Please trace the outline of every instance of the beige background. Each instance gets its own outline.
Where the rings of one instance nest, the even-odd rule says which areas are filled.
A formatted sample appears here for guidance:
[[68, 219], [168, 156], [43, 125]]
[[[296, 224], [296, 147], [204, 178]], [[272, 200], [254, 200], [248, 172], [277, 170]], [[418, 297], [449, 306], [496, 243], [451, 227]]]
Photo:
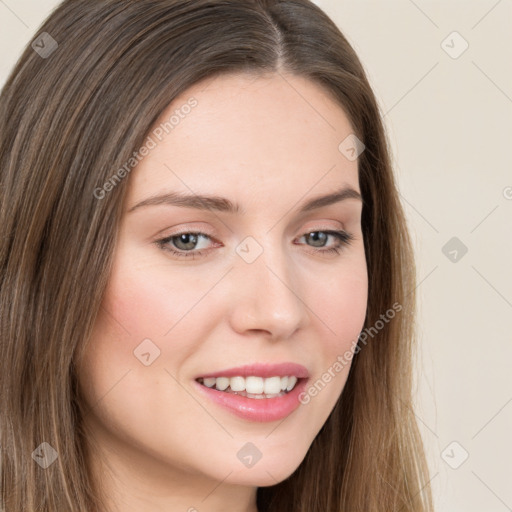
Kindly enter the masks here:
[[[512, 4], [511, 0], [435, 1], [420, 0], [366, 1], [317, 0], [317, 4], [330, 14], [355, 48], [367, 70], [389, 128], [400, 190], [416, 243], [420, 305], [419, 317], [421, 349], [418, 361], [418, 418], [429, 456], [437, 512], [512, 512], [512, 380], [511, 376], [512, 344], [512, 154]], [[0, 81], [2, 85], [24, 46], [33, 39], [41, 22], [59, 2], [48, 0], [0, 0]], [[443, 250], [453, 236], [458, 239]], [[469, 249], [463, 256], [461, 242]]]

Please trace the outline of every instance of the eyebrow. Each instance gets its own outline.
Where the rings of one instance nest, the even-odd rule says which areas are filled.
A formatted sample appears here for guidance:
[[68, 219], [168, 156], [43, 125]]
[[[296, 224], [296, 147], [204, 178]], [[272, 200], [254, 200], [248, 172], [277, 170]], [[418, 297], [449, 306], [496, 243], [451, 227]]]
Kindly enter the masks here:
[[[180, 207], [197, 209], [202, 210], [211, 210], [234, 214], [245, 214], [244, 208], [226, 198], [214, 196], [191, 194], [186, 194], [175, 192], [170, 192], [164, 194], [153, 196], [143, 200], [129, 209], [128, 213], [143, 207], [158, 205], [171, 205]], [[355, 199], [363, 201], [360, 193], [354, 189], [349, 187], [345, 187], [330, 194], [315, 197], [302, 204], [299, 209], [299, 213], [303, 213], [343, 201], [349, 199]]]

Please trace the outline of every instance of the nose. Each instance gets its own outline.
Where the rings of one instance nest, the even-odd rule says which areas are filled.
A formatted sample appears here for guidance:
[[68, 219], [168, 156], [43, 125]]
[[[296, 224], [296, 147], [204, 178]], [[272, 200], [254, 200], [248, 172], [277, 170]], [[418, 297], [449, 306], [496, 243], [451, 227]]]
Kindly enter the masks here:
[[288, 339], [299, 329], [305, 327], [308, 321], [307, 299], [303, 295], [304, 288], [299, 276], [281, 249], [265, 249], [262, 254], [252, 263], [248, 263], [241, 258], [237, 259], [234, 270], [231, 274], [232, 284], [231, 302], [232, 306], [230, 320], [232, 328], [240, 334], [264, 331], [268, 337], [278, 340]]

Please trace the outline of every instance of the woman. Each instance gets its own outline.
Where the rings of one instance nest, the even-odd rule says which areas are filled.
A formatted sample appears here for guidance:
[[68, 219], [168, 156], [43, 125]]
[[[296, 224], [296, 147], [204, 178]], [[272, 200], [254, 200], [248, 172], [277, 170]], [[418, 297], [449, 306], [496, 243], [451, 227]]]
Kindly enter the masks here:
[[398, 198], [378, 106], [356, 54], [331, 20], [309, 0], [103, 0], [95, 2], [64, 1], [45, 23], [12, 72], [0, 97], [1, 239], [1, 433], [2, 511], [151, 511], [158, 510], [221, 511], [431, 511], [429, 480], [411, 401], [411, 364], [414, 328], [414, 267], [406, 223]]

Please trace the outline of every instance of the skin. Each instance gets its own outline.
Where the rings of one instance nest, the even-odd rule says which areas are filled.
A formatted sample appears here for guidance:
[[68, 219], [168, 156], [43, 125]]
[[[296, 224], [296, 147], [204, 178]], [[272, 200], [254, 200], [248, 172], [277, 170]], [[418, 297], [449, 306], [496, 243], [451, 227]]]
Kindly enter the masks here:
[[[91, 470], [108, 497], [108, 511], [255, 512], [257, 487], [274, 485], [288, 477], [300, 464], [343, 390], [350, 362], [306, 405], [302, 405], [283, 421], [255, 423], [238, 417], [197, 393], [193, 379], [200, 374], [256, 362], [267, 363], [294, 362], [307, 366], [312, 384], [354, 343], [364, 325], [368, 284], [361, 223], [362, 201], [352, 198], [299, 215], [298, 208], [306, 200], [348, 186], [360, 192], [357, 163], [344, 157], [337, 147], [354, 130], [341, 107], [318, 85], [295, 75], [278, 73], [265, 76], [225, 75], [195, 85], [170, 104], [160, 120], [165, 120], [192, 96], [199, 103], [132, 171], [110, 279], [86, 355], [79, 367], [79, 377], [90, 412], [85, 419], [93, 452]], [[171, 191], [222, 196], [242, 205], [245, 215], [160, 204], [128, 210], [148, 197]], [[205, 231], [211, 238], [199, 238], [197, 244], [176, 241], [167, 245], [181, 252], [202, 250], [203, 256], [179, 259], [154, 242], [175, 233]], [[306, 234], [327, 229], [348, 231], [354, 238], [349, 245], [342, 245], [339, 254], [319, 252], [340, 244], [333, 235], [317, 243]], [[264, 251], [253, 263], [246, 263], [234, 249], [250, 235]], [[161, 355], [146, 367], [133, 352], [147, 337], [159, 348]], [[250, 469], [240, 462], [236, 453], [249, 441], [261, 451], [263, 457]]]

